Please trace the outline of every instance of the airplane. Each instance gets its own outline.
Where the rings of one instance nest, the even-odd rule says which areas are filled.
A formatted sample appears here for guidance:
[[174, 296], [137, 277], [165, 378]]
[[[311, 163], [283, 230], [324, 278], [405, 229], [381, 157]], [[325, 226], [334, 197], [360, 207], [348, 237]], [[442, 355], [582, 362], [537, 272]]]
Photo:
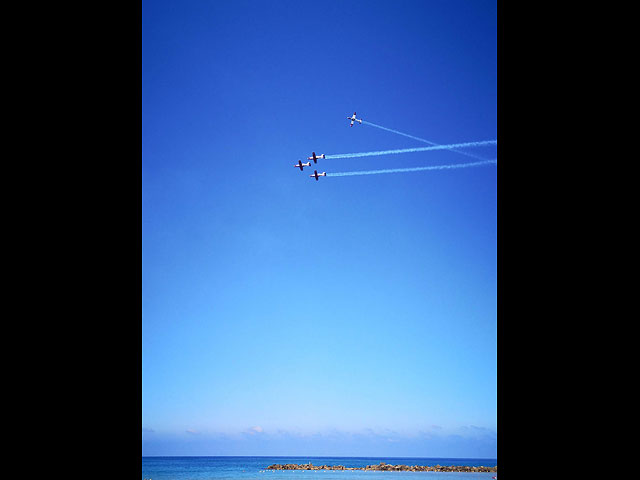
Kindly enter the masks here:
[[299, 168], [300, 168], [301, 171], [303, 171], [303, 167], [307, 166], [311, 166], [311, 162], [304, 163], [304, 165], [299, 159], [298, 164], [294, 164], [294, 167]]
[[315, 152], [312, 152], [312, 156], [307, 158], [309, 160], [313, 160], [315, 164], [316, 162], [317, 164], [317, 158], [325, 159], [325, 154], [323, 154], [318, 157], [316, 156]]
[[326, 172], [321, 172], [323, 173], [318, 174], [317, 170], [314, 170], [314, 174], [312, 175], [308, 175], [311, 177], [315, 177], [316, 181], [318, 181], [318, 177], [322, 176], [326, 176]]
[[362, 119], [357, 119], [356, 116], [356, 112], [354, 112], [353, 116], [349, 117], [346, 118], [351, 121], [350, 126], [352, 127], [355, 121], [360, 122], [358, 123], [362, 124]]

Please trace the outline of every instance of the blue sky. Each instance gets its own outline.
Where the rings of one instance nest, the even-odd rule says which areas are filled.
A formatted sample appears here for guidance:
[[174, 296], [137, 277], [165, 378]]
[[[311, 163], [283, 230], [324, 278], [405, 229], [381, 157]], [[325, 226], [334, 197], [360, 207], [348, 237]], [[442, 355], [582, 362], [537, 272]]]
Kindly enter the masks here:
[[[143, 1], [142, 34], [142, 249], [143, 455], [361, 455], [497, 457], [497, 267], [497, 165], [448, 170], [310, 179], [313, 168], [301, 172], [292, 166], [314, 152], [332, 154], [422, 147], [426, 144], [367, 125], [350, 127], [346, 117], [354, 112], [367, 121], [441, 144], [497, 140], [497, 3], [478, 1]], [[475, 159], [444, 150], [393, 155], [320, 160], [316, 168], [327, 173], [466, 163]], [[497, 159], [496, 146], [466, 150], [487, 159]]]

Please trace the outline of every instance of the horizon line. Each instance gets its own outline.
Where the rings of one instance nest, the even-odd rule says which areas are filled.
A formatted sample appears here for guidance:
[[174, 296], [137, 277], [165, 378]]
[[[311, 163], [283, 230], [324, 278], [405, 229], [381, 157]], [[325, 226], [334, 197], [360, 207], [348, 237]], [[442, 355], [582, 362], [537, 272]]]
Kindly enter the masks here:
[[497, 458], [487, 457], [427, 457], [405, 456], [344, 456], [326, 455], [322, 456], [306, 455], [142, 455], [142, 458], [149, 457], [189, 457], [193, 458], [212, 457], [227, 458], [231, 457], [248, 458], [272, 458], [276, 457], [299, 458], [352, 458], [373, 459], [386, 458], [390, 459], [394, 458], [403, 459], [437, 459], [466, 460], [497, 460]]

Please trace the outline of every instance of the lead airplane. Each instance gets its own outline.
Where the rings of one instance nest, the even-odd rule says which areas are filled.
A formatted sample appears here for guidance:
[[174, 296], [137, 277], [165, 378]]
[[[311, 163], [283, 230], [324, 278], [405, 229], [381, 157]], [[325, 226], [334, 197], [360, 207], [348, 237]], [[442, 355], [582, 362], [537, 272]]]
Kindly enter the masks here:
[[316, 163], [318, 158], [325, 159], [325, 154], [319, 155], [321, 156], [316, 156], [315, 152], [312, 152], [312, 156], [307, 158], [309, 160], [313, 160], [315, 164]]
[[356, 112], [354, 112], [353, 116], [349, 117], [346, 118], [351, 121], [350, 126], [352, 127], [355, 121], [360, 122], [358, 123], [362, 124], [362, 119], [357, 119], [356, 116]]
[[300, 168], [301, 171], [303, 171], [303, 167], [307, 166], [309, 167], [311, 166], [311, 162], [304, 163], [304, 165], [299, 159], [298, 164], [294, 164], [294, 167], [299, 168]]
[[318, 177], [323, 176], [327, 177], [326, 176], [326, 172], [321, 172], [323, 173], [318, 174], [317, 170], [314, 170], [314, 174], [309, 176], [311, 177], [315, 177], [316, 181], [318, 181]]

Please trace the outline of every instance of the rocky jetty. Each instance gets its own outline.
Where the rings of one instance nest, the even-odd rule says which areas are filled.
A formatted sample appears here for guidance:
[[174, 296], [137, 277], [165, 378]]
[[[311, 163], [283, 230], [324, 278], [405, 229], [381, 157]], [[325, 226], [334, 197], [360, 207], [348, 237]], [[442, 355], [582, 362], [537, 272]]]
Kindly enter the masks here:
[[393, 465], [382, 462], [377, 465], [369, 465], [365, 467], [347, 467], [340, 465], [329, 465], [315, 466], [310, 462], [306, 464], [274, 464], [267, 467], [266, 470], [353, 470], [376, 471], [409, 471], [418, 472], [422, 471], [437, 472], [497, 472], [497, 466], [490, 467], [486, 466], [445, 466], [437, 465], [433, 466], [409, 465]]

